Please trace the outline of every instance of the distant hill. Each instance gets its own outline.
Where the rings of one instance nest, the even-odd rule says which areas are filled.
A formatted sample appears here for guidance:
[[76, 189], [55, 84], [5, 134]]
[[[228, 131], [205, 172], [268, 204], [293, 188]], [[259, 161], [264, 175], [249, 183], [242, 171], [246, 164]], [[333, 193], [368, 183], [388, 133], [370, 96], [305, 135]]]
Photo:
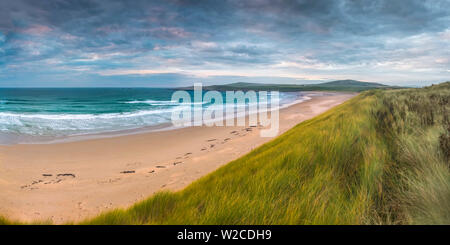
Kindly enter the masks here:
[[365, 82], [354, 80], [339, 80], [335, 81], [323, 83], [318, 84], [318, 85], [329, 86], [351, 86], [370, 87], [388, 87], [388, 86], [383, 84], [377, 83]]
[[[358, 92], [371, 89], [380, 88], [395, 88], [383, 84], [377, 83], [364, 82], [353, 80], [338, 80], [336, 81], [314, 84], [305, 84], [301, 85], [295, 84], [271, 84], [249, 83], [243, 83], [243, 82], [220, 85], [215, 85], [207, 86], [203, 87], [203, 90], [216, 90], [220, 91], [233, 90], [241, 90], [245, 91], [249, 90], [262, 91], [260, 90], [271, 91], [275, 90], [283, 92], [298, 91], [345, 91]], [[191, 85], [190, 87], [179, 88], [177, 89], [192, 90], [193, 88]]]

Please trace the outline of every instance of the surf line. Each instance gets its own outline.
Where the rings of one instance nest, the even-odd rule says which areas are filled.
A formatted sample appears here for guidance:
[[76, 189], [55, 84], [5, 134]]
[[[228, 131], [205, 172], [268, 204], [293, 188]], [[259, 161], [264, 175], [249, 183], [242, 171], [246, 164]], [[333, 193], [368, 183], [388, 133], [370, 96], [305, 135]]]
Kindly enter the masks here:
[[[270, 94], [266, 91], [260, 91], [256, 92], [251, 90], [245, 92], [241, 91], [225, 91], [226, 101], [225, 105], [222, 94], [218, 91], [207, 91], [203, 96], [202, 83], [194, 83], [194, 101], [191, 97], [191, 94], [186, 91], [182, 90], [175, 91], [172, 95], [172, 100], [183, 104], [172, 111], [171, 123], [176, 127], [203, 126], [246, 126], [246, 109], [248, 109], [249, 126], [257, 126], [258, 122], [262, 126], [267, 128], [260, 130], [260, 137], [275, 137], [279, 131], [279, 91], [271, 91]], [[202, 104], [211, 104], [203, 110]], [[223, 119], [225, 110], [225, 124]], [[270, 109], [269, 106], [269, 99], [270, 101]]]

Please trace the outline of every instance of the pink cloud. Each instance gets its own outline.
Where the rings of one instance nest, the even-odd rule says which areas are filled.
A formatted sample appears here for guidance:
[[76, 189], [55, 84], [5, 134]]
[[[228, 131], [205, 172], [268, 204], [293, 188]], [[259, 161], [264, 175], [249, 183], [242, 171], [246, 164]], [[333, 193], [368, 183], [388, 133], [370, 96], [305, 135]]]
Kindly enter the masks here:
[[150, 29], [150, 33], [156, 37], [161, 38], [173, 39], [174, 38], [185, 38], [190, 36], [190, 33], [185, 31], [184, 29], [175, 27], [159, 27], [161, 28], [156, 28]]
[[121, 26], [115, 25], [110, 25], [106, 26], [103, 26], [96, 28], [97, 31], [108, 34], [110, 33], [119, 32], [125, 31], [125, 29], [120, 27]]
[[52, 28], [49, 27], [44, 25], [34, 25], [27, 28], [21, 30], [20, 32], [25, 34], [32, 35], [43, 35], [47, 33], [52, 31]]

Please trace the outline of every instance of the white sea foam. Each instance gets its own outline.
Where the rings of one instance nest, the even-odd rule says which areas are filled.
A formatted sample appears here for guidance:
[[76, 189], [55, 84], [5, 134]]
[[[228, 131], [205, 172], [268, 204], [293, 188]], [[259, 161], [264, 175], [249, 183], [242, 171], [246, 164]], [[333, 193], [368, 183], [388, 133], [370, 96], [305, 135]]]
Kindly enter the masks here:
[[175, 105], [186, 105], [190, 104], [194, 105], [201, 104], [206, 104], [209, 102], [199, 102], [185, 103], [181, 103], [177, 101], [165, 101], [147, 100], [137, 100], [133, 101], [128, 101], [123, 103], [130, 104], [140, 104], [159, 105], [170, 105], [168, 106]]
[[4, 112], [0, 112], [0, 119], [19, 119], [23, 118], [32, 119], [55, 120], [82, 120], [103, 119], [126, 118], [157, 114], [170, 113], [173, 109], [160, 109], [158, 110], [144, 110], [132, 112], [118, 113], [93, 114], [23, 114]]
[[31, 135], [57, 135], [64, 136], [91, 133], [98, 133], [121, 130], [132, 129], [148, 126], [156, 125], [167, 122], [170, 118], [171, 113], [171, 109], [161, 109], [159, 110], [151, 110], [122, 113], [94, 114], [21, 114], [5, 112], [0, 112], [0, 131]]
[[148, 100], [137, 100], [133, 101], [128, 101], [123, 103], [130, 104], [141, 104], [158, 105], [175, 105], [180, 104], [176, 101], [166, 101]]

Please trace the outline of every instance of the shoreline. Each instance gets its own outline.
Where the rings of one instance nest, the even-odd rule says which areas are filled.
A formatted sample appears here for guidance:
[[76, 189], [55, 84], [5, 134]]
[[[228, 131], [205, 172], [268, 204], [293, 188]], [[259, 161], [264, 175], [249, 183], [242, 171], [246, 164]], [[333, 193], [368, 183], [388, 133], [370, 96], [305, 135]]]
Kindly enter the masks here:
[[[39, 139], [20, 142], [2, 143], [0, 140], [0, 146], [21, 145], [30, 145], [51, 144], [55, 144], [73, 142], [97, 139], [111, 138], [124, 136], [137, 134], [150, 133], [154, 132], [174, 130], [183, 128], [187, 127], [177, 127], [173, 126], [171, 122], [166, 122], [158, 124], [143, 126], [143, 127], [128, 129], [121, 129], [103, 132], [97, 132], [81, 134], [77, 134], [64, 136], [40, 136], [22, 135], [18, 137], [27, 138], [41, 138]], [[336, 92], [319, 92], [309, 91], [307, 92], [290, 92], [292, 93], [296, 93], [298, 97], [293, 101], [279, 106], [279, 110], [287, 108], [296, 104], [304, 102], [311, 99], [311, 97], [324, 95], [325, 94], [332, 94]], [[211, 120], [214, 121], [226, 120], [224, 118]], [[248, 113], [246, 110], [246, 117], [253, 113]]]
[[[0, 215], [12, 220], [27, 221], [43, 221], [48, 220], [56, 224], [79, 221], [115, 208], [124, 208], [148, 197], [159, 190], [179, 190], [201, 177], [215, 170], [221, 166], [244, 155], [259, 146], [275, 138], [260, 138], [259, 133], [260, 127], [210, 127], [202, 126], [140, 133], [51, 144], [30, 144], [0, 145], [0, 188], [5, 191], [0, 192]], [[280, 128], [279, 135], [301, 122], [311, 118], [353, 97], [356, 93], [340, 93], [320, 92], [309, 100], [294, 104], [280, 110]]]

